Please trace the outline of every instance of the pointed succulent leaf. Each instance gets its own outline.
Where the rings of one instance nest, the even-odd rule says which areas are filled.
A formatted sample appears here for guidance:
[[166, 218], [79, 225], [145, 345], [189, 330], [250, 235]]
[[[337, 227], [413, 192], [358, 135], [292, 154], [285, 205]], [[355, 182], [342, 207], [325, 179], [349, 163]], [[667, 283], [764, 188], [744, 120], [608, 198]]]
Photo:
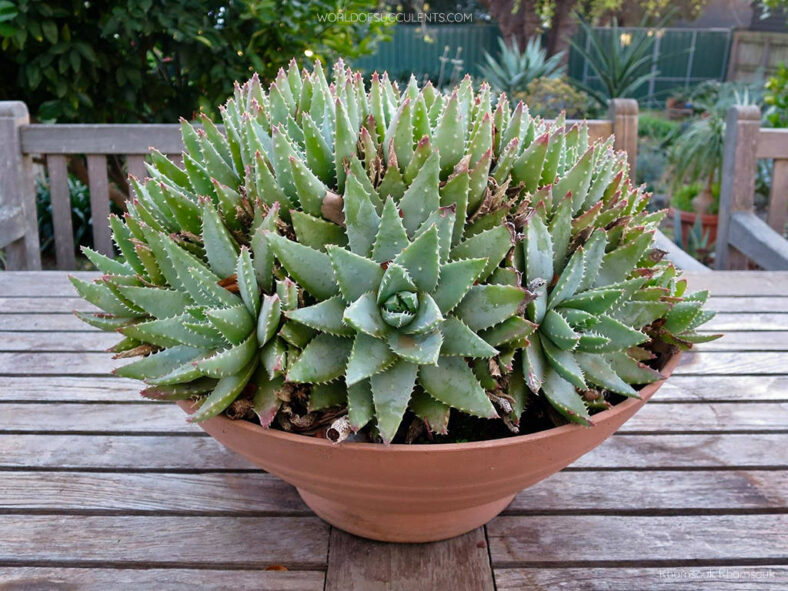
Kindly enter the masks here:
[[583, 370], [581, 368], [572, 352], [560, 349], [551, 343], [550, 339], [545, 339], [541, 341], [543, 353], [550, 366], [554, 370], [563, 378], [572, 384], [575, 388], [586, 389], [587, 387], [584, 378]]
[[211, 395], [205, 400], [197, 411], [188, 419], [192, 422], [201, 422], [219, 414], [225, 410], [240, 394], [244, 390], [256, 368], [256, 362], [251, 362], [244, 368], [238, 372], [228, 376], [224, 377], [218, 381]]
[[245, 340], [254, 328], [254, 319], [243, 304], [230, 307], [223, 307], [206, 309], [204, 313], [206, 318], [215, 329], [230, 343], [234, 345], [238, 345]]
[[150, 355], [114, 370], [113, 373], [118, 376], [141, 380], [145, 380], [162, 376], [186, 363], [191, 362], [205, 354], [204, 350], [198, 348], [186, 346], [171, 347]]
[[539, 215], [532, 215], [526, 223], [525, 238], [523, 242], [526, 278], [529, 283], [540, 278], [550, 284], [553, 277], [553, 249], [552, 240], [548, 229]]
[[517, 313], [520, 307], [526, 300], [526, 294], [521, 288], [512, 286], [488, 284], [490, 285], [474, 285], [465, 296], [456, 311], [456, 316], [475, 331], [486, 329], [496, 325]]
[[541, 345], [541, 340], [538, 334], [533, 336], [529, 339], [529, 343], [522, 351], [522, 370], [525, 381], [531, 391], [536, 394], [540, 391], [545, 375], [547, 364]]
[[127, 286], [118, 286], [118, 290], [123, 297], [155, 318], [166, 318], [179, 315], [183, 312], [184, 308], [192, 304], [192, 300], [183, 292], [174, 290], [151, 287]]
[[355, 336], [355, 331], [344, 323], [343, 316], [346, 307], [341, 297], [337, 295], [314, 305], [300, 308], [286, 312], [287, 317], [319, 331], [338, 336]]
[[537, 325], [520, 316], [512, 316], [504, 321], [482, 332], [480, 336], [488, 343], [494, 347], [508, 343], [519, 342], [527, 338], [537, 330]]
[[258, 344], [262, 346], [269, 342], [279, 327], [281, 316], [281, 302], [278, 294], [263, 296], [260, 311], [257, 320], [257, 336]]
[[397, 208], [393, 199], [389, 198], [385, 202], [373, 248], [372, 258], [379, 263], [383, 263], [394, 259], [409, 243], [406, 231], [403, 225]]
[[461, 259], [470, 258], [482, 254], [487, 257], [487, 263], [479, 279], [484, 279], [489, 276], [502, 261], [513, 245], [512, 237], [507, 226], [501, 225], [470, 237], [460, 243], [451, 250], [451, 259]]
[[233, 375], [238, 373], [251, 362], [257, 350], [257, 342], [256, 335], [253, 331], [242, 343], [195, 362], [197, 367], [203, 375], [216, 378], [221, 378]]
[[438, 154], [434, 151], [427, 160], [412, 183], [407, 189], [399, 201], [399, 207], [403, 215], [403, 224], [409, 235], [413, 235], [420, 225], [426, 220], [430, 213], [440, 207]]
[[389, 348], [385, 342], [362, 333], [357, 333], [353, 345], [346, 369], [345, 376], [346, 383], [350, 386], [380, 372], [389, 367], [396, 361], [397, 357]]
[[438, 227], [434, 226], [419, 236], [394, 259], [395, 263], [405, 268], [419, 290], [427, 292], [432, 292], [438, 284], [439, 272], [439, 242]]
[[326, 334], [317, 334], [309, 343], [295, 362], [289, 368], [287, 374], [287, 381], [301, 383], [321, 383], [333, 381], [343, 375], [351, 351], [353, 340]]
[[588, 426], [592, 424], [587, 407], [571, 383], [562, 378], [554, 369], [548, 367], [545, 373], [545, 377], [542, 388], [546, 398], [555, 409], [570, 421]]
[[347, 400], [347, 391], [345, 386], [340, 382], [331, 382], [329, 383], [317, 384], [313, 386], [310, 394], [307, 409], [310, 412], [316, 411], [345, 404]]
[[372, 392], [369, 380], [364, 380], [348, 386], [347, 390], [348, 402], [348, 418], [350, 421], [352, 430], [357, 431], [367, 425], [372, 419], [374, 415], [374, 405]]
[[260, 359], [261, 365], [272, 380], [279, 376], [283, 376], [287, 365], [287, 347], [284, 341], [278, 338], [273, 338], [263, 347], [260, 353]]
[[438, 329], [430, 333], [411, 335], [406, 334], [396, 331], [391, 331], [388, 336], [387, 342], [392, 351], [400, 357], [407, 360], [420, 365], [427, 364], [436, 364], [442, 345], [442, 335]]
[[409, 407], [412, 412], [424, 421], [430, 431], [439, 434], [447, 435], [450, 413], [450, 407], [437, 400], [420, 389], [416, 389], [410, 400]]
[[405, 334], [421, 334], [432, 331], [440, 325], [444, 320], [439, 308], [431, 296], [426, 293], [419, 294], [419, 306], [411, 322], [402, 329]]
[[377, 290], [384, 274], [383, 267], [371, 260], [339, 247], [329, 246], [327, 250], [331, 260], [339, 290], [346, 302], [353, 302], [367, 292]]
[[371, 377], [370, 381], [378, 429], [384, 443], [389, 444], [396, 434], [406, 409], [416, 382], [417, 366], [404, 360], [400, 360], [390, 368]]
[[487, 358], [495, 356], [498, 352], [493, 346], [479, 336], [459, 319], [453, 316], [448, 318], [440, 326], [443, 337], [443, 343], [440, 353], [443, 356], [457, 356], [477, 358]]
[[344, 214], [346, 225], [346, 230], [351, 251], [362, 256], [368, 256], [371, 251], [380, 227], [380, 218], [369, 196], [359, 181], [351, 173], [346, 180], [344, 198]]
[[542, 323], [541, 328], [542, 334], [548, 338], [554, 344], [559, 348], [565, 350], [572, 350], [577, 344], [580, 336], [573, 330], [565, 318], [559, 313], [554, 310], [549, 310], [546, 314]]
[[264, 367], [258, 367], [250, 381], [254, 385], [255, 391], [253, 395], [252, 402], [253, 411], [258, 417], [261, 426], [265, 428], [270, 426], [283, 401], [278, 397], [278, 393], [284, 388], [284, 380], [280, 377], [270, 380]]
[[298, 242], [317, 250], [324, 250], [327, 245], [332, 244], [342, 246], [347, 245], [347, 236], [340, 226], [324, 219], [315, 217], [297, 210], [292, 210], [290, 213], [293, 226]]
[[260, 308], [260, 294], [251, 257], [247, 246], [242, 246], [236, 265], [236, 275], [239, 292], [244, 303], [251, 314], [256, 317], [259, 312]]
[[361, 332], [376, 338], [383, 338], [387, 335], [389, 328], [382, 318], [374, 293], [369, 292], [364, 294], [356, 300], [345, 310], [343, 318], [346, 323], [357, 331]]
[[647, 232], [624, 245], [606, 254], [600, 269], [597, 275], [596, 285], [600, 287], [624, 280], [636, 266], [638, 262], [643, 256], [653, 241], [653, 232]]
[[630, 357], [627, 353], [623, 352], [616, 352], [605, 355], [606, 359], [615, 373], [628, 384], [647, 384], [665, 378], [659, 371], [653, 369], [647, 365]]
[[270, 232], [266, 232], [266, 238], [276, 257], [294, 279], [311, 294], [320, 299], [327, 299], [339, 291], [337, 286], [330, 259], [327, 254]]
[[593, 327], [594, 332], [609, 339], [609, 343], [600, 347], [597, 351], [604, 352], [608, 352], [624, 350], [642, 343], [648, 340], [648, 336], [643, 333], [628, 326], [606, 315], [601, 315], [599, 323]]
[[419, 383], [427, 393], [437, 400], [451, 407], [472, 415], [484, 418], [495, 418], [497, 414], [490, 400], [469, 367], [463, 359], [456, 357], [441, 357], [436, 366], [424, 365], [419, 368]]
[[87, 282], [79, 279], [73, 276], [69, 276], [69, 279], [81, 297], [106, 312], [116, 316], [135, 317], [143, 314], [137, 312], [128, 304], [105, 283], [101, 282]]
[[617, 374], [608, 362], [602, 355], [587, 353], [576, 353], [576, 359], [578, 363], [583, 370], [589, 382], [601, 388], [627, 396], [634, 397], [638, 396], [636, 391], [625, 381]]
[[598, 315], [607, 311], [623, 294], [622, 290], [616, 289], [600, 289], [596, 290], [586, 291], [575, 296], [566, 299], [561, 304], [563, 308], [575, 308], [593, 314]]
[[326, 186], [306, 165], [301, 159], [295, 156], [289, 157], [290, 169], [290, 174], [293, 180], [296, 194], [302, 209], [305, 213], [315, 216], [320, 216], [322, 201], [328, 190]]
[[561, 273], [560, 277], [548, 296], [548, 308], [553, 308], [568, 298], [574, 295], [579, 287], [584, 275], [584, 253], [581, 247], [573, 253], [568, 263]]
[[462, 299], [482, 273], [487, 263], [486, 259], [475, 258], [453, 261], [440, 266], [440, 282], [432, 295], [444, 315], [449, 313]]

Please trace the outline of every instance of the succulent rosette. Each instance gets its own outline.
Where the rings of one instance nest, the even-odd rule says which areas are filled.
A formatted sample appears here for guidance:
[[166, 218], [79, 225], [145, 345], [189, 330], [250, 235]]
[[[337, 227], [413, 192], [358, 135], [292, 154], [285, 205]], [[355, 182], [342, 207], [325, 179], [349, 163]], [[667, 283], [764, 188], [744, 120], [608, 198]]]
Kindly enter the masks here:
[[180, 165], [154, 150], [149, 160], [147, 180], [130, 179], [135, 194], [123, 217], [109, 220], [119, 255], [114, 260], [87, 249], [85, 253], [103, 275], [93, 283], [72, 279], [78, 292], [102, 311], [79, 315], [86, 323], [124, 335], [114, 353], [136, 359], [115, 372], [147, 383], [143, 396], [160, 399], [196, 399], [200, 405], [191, 420], [201, 421], [223, 412], [298, 432], [317, 433], [330, 420], [344, 416], [354, 431], [364, 430], [372, 440], [393, 441], [418, 420], [432, 432], [446, 433], [451, 417], [472, 416], [501, 421], [515, 432], [531, 403], [551, 409], [555, 424], [568, 420], [589, 424], [591, 413], [659, 378], [656, 356], [710, 337], [694, 330], [713, 315], [702, 308], [706, 295], [684, 296], [685, 285], [651, 242], [662, 213], [646, 211], [648, 196], [628, 183], [625, 155], [614, 152], [611, 140], [590, 142], [586, 125], [532, 118], [522, 102], [512, 109], [504, 95], [494, 98], [485, 84], [475, 92], [469, 77], [446, 95], [412, 80], [401, 92], [385, 75], [365, 81], [338, 62], [329, 83], [319, 62], [310, 73], [291, 64], [265, 91], [256, 76], [236, 90], [221, 110], [223, 129], [203, 115], [198, 127], [182, 121], [183, 153]]

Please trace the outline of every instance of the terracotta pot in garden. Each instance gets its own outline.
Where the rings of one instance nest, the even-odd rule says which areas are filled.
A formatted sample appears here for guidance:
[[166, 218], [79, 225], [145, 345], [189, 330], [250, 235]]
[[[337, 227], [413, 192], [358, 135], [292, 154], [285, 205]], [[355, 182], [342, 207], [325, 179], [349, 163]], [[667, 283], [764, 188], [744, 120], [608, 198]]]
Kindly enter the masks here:
[[713, 244], [716, 240], [717, 234], [718, 218], [718, 214], [698, 214], [694, 212], [681, 211], [671, 207], [668, 213], [669, 219], [674, 219], [677, 212], [678, 212], [681, 225], [682, 244], [686, 245], [688, 242], [689, 235], [697, 221], [698, 215], [701, 217], [701, 226], [702, 234], [708, 236], [708, 243]]
[[[559, 471], [602, 443], [638, 411], [664, 382], [658, 381], [640, 390], [641, 399], [632, 398], [593, 416], [594, 427], [571, 424], [531, 434], [478, 442], [428, 445], [349, 443], [334, 444], [327, 440], [268, 429], [247, 421], [234, 421], [220, 415], [199, 424], [207, 433], [254, 464], [294, 485], [305, 502], [316, 514], [334, 526], [362, 537], [391, 542], [428, 542], [457, 536], [486, 523], [508, 506], [515, 494]], [[661, 372], [667, 379], [680, 360], [678, 354], [671, 358]], [[192, 402], [182, 400], [179, 404], [187, 413], [195, 410]]]

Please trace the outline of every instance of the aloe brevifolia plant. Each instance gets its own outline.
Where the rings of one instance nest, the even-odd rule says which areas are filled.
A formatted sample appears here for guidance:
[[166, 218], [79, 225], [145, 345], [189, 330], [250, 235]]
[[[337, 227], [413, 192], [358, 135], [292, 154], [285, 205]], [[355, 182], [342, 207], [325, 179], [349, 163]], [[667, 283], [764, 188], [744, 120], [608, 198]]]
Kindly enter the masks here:
[[512, 109], [505, 95], [493, 98], [486, 84], [475, 92], [468, 77], [447, 95], [412, 82], [401, 91], [385, 76], [373, 76], [367, 90], [360, 75], [336, 63], [330, 84], [318, 62], [311, 73], [291, 65], [265, 91], [256, 77], [239, 87], [221, 110], [223, 131], [205, 116], [199, 128], [182, 121], [183, 167], [153, 151], [146, 180], [131, 179], [136, 196], [124, 217], [109, 220], [120, 255], [113, 259], [85, 250], [103, 276], [92, 283], [71, 279], [79, 293], [103, 311], [79, 316], [89, 324], [124, 335], [114, 350], [119, 357], [141, 357], [115, 372], [148, 383], [142, 395], [160, 399], [197, 399], [200, 405], [191, 420], [202, 421], [223, 412], [291, 430], [313, 433], [340, 415], [352, 429], [389, 443], [403, 431], [403, 417], [416, 417], [433, 432], [446, 433], [451, 417], [475, 416], [500, 421], [516, 433], [530, 404], [555, 409], [554, 421], [591, 422], [591, 414], [623, 396], [638, 396], [635, 386], [659, 379], [659, 357], [708, 337], [693, 331], [712, 315], [702, 309], [704, 295], [684, 296], [685, 285], [650, 243], [661, 214], [645, 211], [648, 196], [628, 183], [625, 155], [613, 152], [611, 140], [590, 143], [586, 126], [531, 117], [522, 102]]

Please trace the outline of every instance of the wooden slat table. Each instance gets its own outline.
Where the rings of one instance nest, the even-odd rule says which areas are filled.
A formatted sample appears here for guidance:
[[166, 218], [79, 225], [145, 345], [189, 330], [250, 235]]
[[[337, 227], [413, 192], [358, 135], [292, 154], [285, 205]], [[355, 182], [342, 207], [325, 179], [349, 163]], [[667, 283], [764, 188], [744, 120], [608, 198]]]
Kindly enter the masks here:
[[721, 312], [707, 329], [727, 331], [725, 338], [686, 354], [676, 373], [648, 405], [607, 442], [560, 473], [518, 495], [510, 507], [486, 527], [447, 542], [423, 545], [396, 545], [369, 542], [335, 530], [311, 514], [290, 486], [250, 465], [189, 424], [175, 405], [140, 400], [136, 382], [105, 375], [115, 364], [104, 351], [116, 338], [91, 329], [69, 314], [72, 309], [91, 309], [77, 298], [61, 272], [0, 273], [0, 589], [120, 589], [433, 590], [597, 589], [622, 590], [679, 590], [788, 589], [788, 273], [719, 272], [691, 277], [691, 287], [711, 289], [711, 307]]

